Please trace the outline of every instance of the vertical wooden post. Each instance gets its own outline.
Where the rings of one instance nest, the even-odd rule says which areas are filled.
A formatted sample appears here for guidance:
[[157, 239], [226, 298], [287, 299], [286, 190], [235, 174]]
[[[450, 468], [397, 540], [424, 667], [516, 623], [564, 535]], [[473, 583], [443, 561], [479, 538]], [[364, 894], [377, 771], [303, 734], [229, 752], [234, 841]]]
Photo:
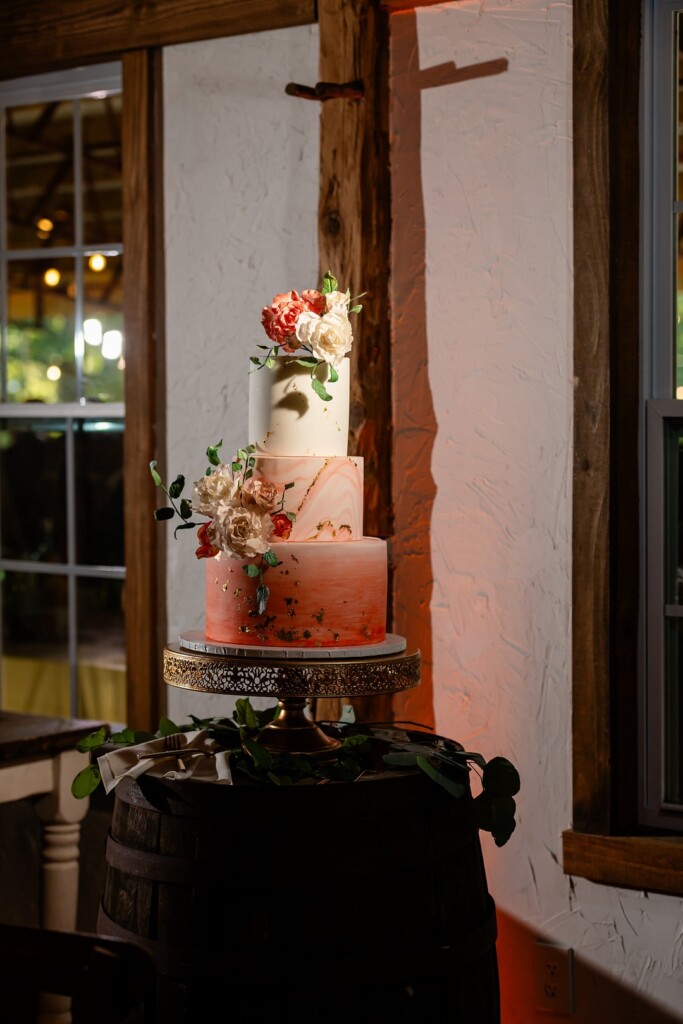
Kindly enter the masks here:
[[[349, 287], [353, 296], [365, 292], [362, 311], [354, 321], [354, 345], [351, 355], [352, 372], [349, 452], [365, 458], [364, 528], [366, 535], [389, 538], [392, 532], [391, 483], [392, 418], [391, 413], [389, 269], [391, 215], [389, 157], [389, 41], [388, 16], [378, 0], [319, 0], [320, 82], [340, 84], [362, 82], [363, 98], [333, 98], [321, 102], [320, 152], [319, 247], [321, 275], [329, 269], [338, 277], [341, 288]], [[389, 718], [392, 698], [380, 696], [355, 702], [357, 716], [366, 719]], [[318, 701], [317, 717], [333, 717], [339, 706], [339, 701]]]
[[332, 98], [321, 103], [319, 235], [320, 271], [332, 270], [353, 295], [365, 292], [362, 311], [354, 321], [349, 452], [365, 458], [365, 533], [387, 537], [391, 534], [390, 482], [391, 418], [389, 272], [390, 211], [388, 61], [388, 16], [376, 0], [319, 0], [320, 82], [345, 83], [359, 80], [363, 86], [363, 99]]
[[122, 132], [123, 162], [124, 309], [126, 373], [125, 378], [126, 429], [124, 446], [127, 685], [127, 723], [137, 729], [157, 729], [163, 698], [161, 665], [165, 631], [164, 533], [153, 518], [156, 496], [148, 465], [158, 452], [163, 434], [164, 404], [163, 317], [163, 221], [161, 211], [161, 122], [160, 51], [138, 50], [123, 55], [123, 109]]

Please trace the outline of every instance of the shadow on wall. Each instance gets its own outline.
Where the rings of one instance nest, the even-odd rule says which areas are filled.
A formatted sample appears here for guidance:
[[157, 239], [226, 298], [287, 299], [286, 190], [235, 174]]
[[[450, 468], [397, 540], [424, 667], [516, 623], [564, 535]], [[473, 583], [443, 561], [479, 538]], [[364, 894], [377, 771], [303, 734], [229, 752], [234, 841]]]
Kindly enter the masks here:
[[509, 65], [505, 57], [460, 68], [450, 61], [428, 68], [420, 69], [417, 16], [414, 3], [409, 9], [392, 12], [390, 23], [391, 55], [392, 253], [392, 315], [394, 455], [394, 504], [396, 531], [392, 543], [393, 589], [392, 629], [420, 649], [422, 657], [422, 684], [416, 689], [394, 698], [395, 717], [433, 726], [433, 705], [431, 605], [433, 583], [431, 556], [431, 523], [436, 487], [430, 468], [437, 426], [429, 378], [426, 295], [426, 230], [422, 178], [421, 91], [504, 73]]
[[621, 1024], [679, 1024], [683, 1018], [661, 1009], [636, 992], [588, 963], [579, 956], [574, 956], [573, 975], [574, 1014], [560, 1015], [536, 1010], [536, 997], [535, 954], [537, 940], [544, 938], [519, 920], [499, 910], [497, 914], [498, 924], [498, 938], [497, 947], [499, 966], [502, 1012], [500, 1024], [549, 1024], [553, 1021], [564, 1021], [568, 1024], [603, 1024], [607, 1021], [617, 1021]]

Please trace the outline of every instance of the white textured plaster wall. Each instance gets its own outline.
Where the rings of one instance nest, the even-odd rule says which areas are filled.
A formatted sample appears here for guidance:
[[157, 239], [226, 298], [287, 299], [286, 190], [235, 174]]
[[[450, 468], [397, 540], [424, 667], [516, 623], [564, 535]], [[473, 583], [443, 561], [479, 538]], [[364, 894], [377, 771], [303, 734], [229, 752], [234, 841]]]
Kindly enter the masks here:
[[[279, 291], [317, 286], [317, 217], [319, 149], [319, 106], [287, 96], [283, 90], [289, 81], [316, 82], [318, 65], [318, 33], [315, 25], [171, 47], [164, 51], [164, 169], [167, 359], [167, 458], [166, 477], [183, 472], [191, 482], [206, 469], [205, 448], [223, 438], [225, 455], [249, 441], [246, 436], [249, 357], [265, 339], [260, 322], [260, 309]], [[168, 538], [168, 639], [174, 641], [182, 630], [200, 628], [204, 620], [204, 563], [194, 560], [194, 532], [179, 533], [177, 541]], [[169, 714], [180, 721], [193, 714], [230, 714], [229, 699], [169, 689]]]
[[[501, 850], [482, 836], [490, 887], [498, 905], [674, 1011], [683, 1007], [683, 902], [678, 899], [602, 887], [562, 874], [560, 832], [571, 824], [571, 438], [572, 434], [571, 99], [571, 3], [539, 0], [469, 0], [418, 10], [420, 68], [452, 60], [460, 67], [504, 57], [510, 62], [506, 73], [426, 90], [422, 93], [422, 163], [426, 232], [426, 286], [430, 381], [438, 427], [431, 468], [437, 487], [432, 523], [432, 609], [436, 729], [489, 756], [506, 755], [519, 766], [522, 776], [518, 830]], [[395, 161], [401, 159], [401, 111], [397, 110]]]

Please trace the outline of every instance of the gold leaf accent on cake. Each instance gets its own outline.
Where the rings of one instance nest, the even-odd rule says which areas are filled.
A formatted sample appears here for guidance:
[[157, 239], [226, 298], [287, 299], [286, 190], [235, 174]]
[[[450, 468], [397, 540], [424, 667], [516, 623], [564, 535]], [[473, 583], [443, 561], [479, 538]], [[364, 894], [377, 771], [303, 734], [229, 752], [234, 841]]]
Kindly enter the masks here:
[[300, 513], [311, 491], [317, 483], [320, 476], [324, 471], [330, 462], [330, 458], [326, 458], [319, 470], [308, 487], [296, 511], [297, 516]]
[[221, 589], [224, 594], [227, 590], [229, 585], [228, 582], [224, 582], [226, 583], [223, 583]]

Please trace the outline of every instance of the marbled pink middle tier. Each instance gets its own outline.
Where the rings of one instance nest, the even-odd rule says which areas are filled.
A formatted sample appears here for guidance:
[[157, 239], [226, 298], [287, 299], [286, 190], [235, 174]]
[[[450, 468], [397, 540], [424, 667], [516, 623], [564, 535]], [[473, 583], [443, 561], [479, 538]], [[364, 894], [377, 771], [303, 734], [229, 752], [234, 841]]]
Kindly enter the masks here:
[[285, 493], [285, 510], [296, 514], [296, 520], [292, 525], [289, 541], [340, 541], [357, 540], [363, 537], [363, 458], [307, 456], [298, 457], [257, 455], [254, 470], [254, 478], [261, 478], [283, 486], [293, 484]]
[[237, 559], [223, 555], [206, 560], [206, 637], [217, 642], [245, 645], [301, 647], [333, 647], [358, 646], [382, 642], [385, 638], [387, 589], [387, 550], [385, 541], [375, 538], [365, 538], [343, 544], [331, 542], [275, 542], [270, 547], [282, 564], [265, 570], [262, 581], [270, 590], [265, 615], [257, 615], [256, 594], [259, 578], [247, 576], [242, 567], [249, 561], [259, 565], [260, 559]]

